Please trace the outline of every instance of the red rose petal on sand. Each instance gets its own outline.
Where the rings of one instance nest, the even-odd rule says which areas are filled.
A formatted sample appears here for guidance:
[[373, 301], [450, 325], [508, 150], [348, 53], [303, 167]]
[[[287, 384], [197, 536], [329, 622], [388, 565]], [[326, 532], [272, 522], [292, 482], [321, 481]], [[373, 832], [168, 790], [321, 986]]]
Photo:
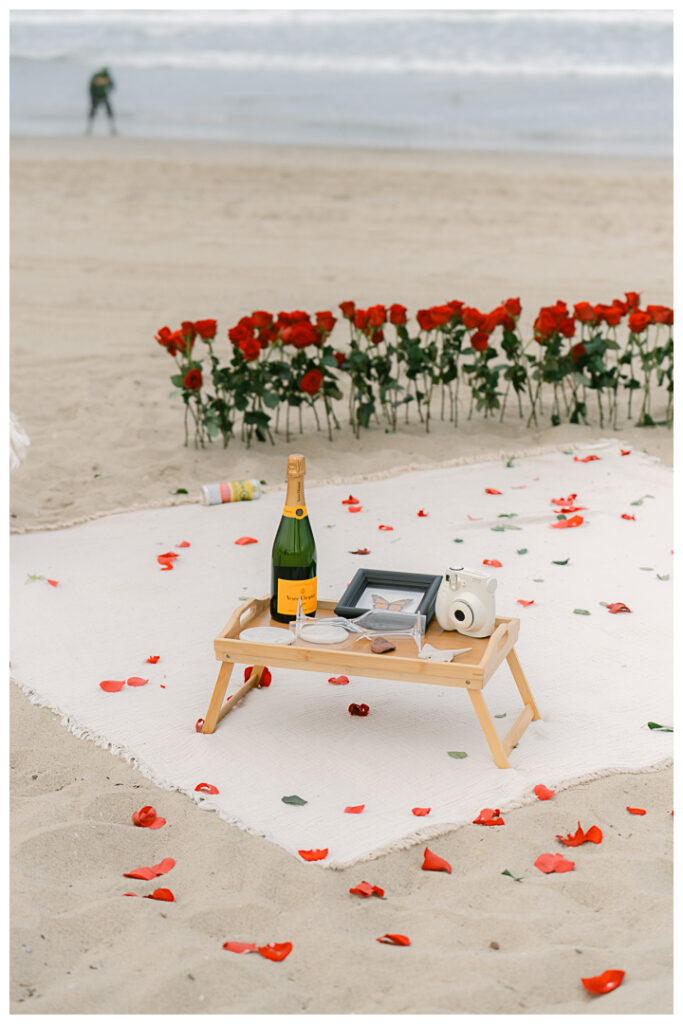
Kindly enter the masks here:
[[363, 881], [356, 886], [350, 889], [349, 888], [349, 893], [358, 895], [364, 898], [367, 898], [374, 895], [380, 898], [384, 896], [384, 890], [377, 886], [372, 885], [365, 881]]
[[[264, 667], [258, 686], [261, 687], [266, 687], [270, 686], [272, 679], [271, 671], [266, 667]], [[253, 666], [249, 666], [245, 668], [244, 677], [244, 681], [246, 682], [253, 670]]]
[[277, 962], [284, 960], [291, 952], [293, 947], [291, 942], [283, 943], [270, 943], [261, 947], [257, 947], [257, 952], [263, 957], [272, 961]]
[[395, 933], [392, 934], [388, 933], [376, 939], [378, 942], [402, 946], [408, 946], [411, 944], [410, 940], [407, 936]]
[[342, 499], [342, 504], [348, 505], [352, 505], [359, 504], [359, 499], [355, 498], [351, 493], [347, 499]]
[[445, 860], [432, 852], [427, 846], [424, 852], [424, 859], [421, 868], [423, 870], [434, 871], [445, 871], [451, 874], [452, 870], [451, 865]]
[[484, 808], [476, 819], [473, 820], [473, 824], [478, 824], [486, 826], [503, 825], [504, 821], [500, 815], [499, 809]]
[[151, 664], [155, 664], [160, 660], [160, 656], [156, 655], [157, 656], [149, 656], [146, 660], [146, 662]]
[[393, 526], [386, 525], [381, 523], [378, 527], [379, 530], [390, 531], [394, 529]]
[[298, 853], [303, 859], [310, 862], [325, 859], [328, 853], [328, 849], [321, 849], [299, 850]]
[[141, 677], [135, 676], [131, 676], [126, 681], [128, 686], [135, 687], [143, 686], [150, 681]]
[[132, 892], [126, 892], [121, 895], [133, 897], [138, 897], [139, 894]]
[[139, 827], [150, 828], [158, 828], [165, 824], [165, 819], [158, 817], [154, 808], [150, 805], [146, 805], [139, 810], [133, 813], [132, 818], [133, 824]]
[[556, 838], [565, 845], [573, 847], [579, 846], [586, 842], [592, 842], [596, 844], [600, 844], [603, 838], [602, 831], [596, 826], [592, 826], [584, 833], [579, 821], [577, 824], [577, 830], [573, 835], [569, 834], [565, 837], [556, 834]]
[[154, 830], [158, 829], [162, 827], [166, 824], [166, 819], [161, 817], [157, 817], [150, 825], [146, 826], [147, 827]]
[[59, 581], [47, 578], [49, 579], [46, 580], [48, 584], [54, 587], [56, 587], [59, 585]]
[[256, 943], [249, 943], [231, 942], [229, 941], [222, 944], [222, 948], [226, 950], [237, 954], [241, 954], [255, 952], [257, 948]]
[[566, 859], [560, 854], [554, 854], [548, 853], [539, 856], [534, 864], [537, 868], [544, 873], [565, 873], [574, 869], [575, 863]]
[[158, 876], [162, 875], [169, 872], [174, 867], [176, 863], [175, 859], [169, 857], [163, 859], [157, 864], [152, 866], [152, 870], [154, 870]]
[[215, 795], [220, 793], [219, 792], [218, 788], [211, 784], [207, 783], [200, 783], [195, 787], [195, 791], [200, 792], [204, 792]]
[[183, 548], [187, 548], [191, 546], [189, 542], [185, 541], [183, 541], [176, 545], [176, 547]]
[[364, 703], [361, 704], [353, 703], [349, 705], [348, 711], [350, 715], [355, 716], [366, 717], [369, 713], [369, 706]]
[[626, 456], [631, 454], [631, 450], [628, 450], [620, 449], [620, 455], [622, 456]]
[[535, 786], [533, 790], [538, 799], [543, 801], [548, 800], [552, 798], [555, 792], [555, 790], [548, 789], [545, 785], [541, 784]]
[[414, 807], [412, 810], [412, 814], [416, 816], [426, 816], [431, 812], [431, 808]]
[[363, 507], [363, 506], [359, 504], [357, 505], [349, 505], [347, 510], [351, 513], [357, 513], [361, 511]]
[[607, 970], [600, 975], [589, 978], [581, 978], [583, 986], [592, 994], [597, 995], [605, 994], [619, 987], [626, 973], [620, 970]]
[[153, 869], [149, 867], [141, 867], [128, 872], [124, 872], [122, 876], [145, 880], [151, 880], [157, 877], [157, 872]]
[[367, 555], [371, 553], [370, 549], [366, 548], [361, 548], [350, 552], [351, 554], [358, 555]]
[[175, 898], [171, 890], [164, 888], [155, 889], [151, 894], [144, 897], [145, 898], [162, 901], [174, 902]]
[[349, 679], [346, 675], [341, 675], [337, 677], [330, 677], [327, 682], [334, 685], [345, 685], [349, 684]]
[[115, 681], [117, 680], [107, 680], [99, 682], [99, 685], [102, 690], [109, 693], [118, 692], [122, 689], [125, 684], [125, 680]]
[[484, 559], [482, 564], [487, 565], [494, 567], [502, 567], [502, 563], [496, 559]]
[[644, 815], [647, 813], [644, 809], [632, 807], [627, 806], [627, 811], [632, 814], [637, 815]]
[[237, 539], [234, 543], [241, 546], [247, 545], [255, 543], [258, 543], [257, 539], [248, 536], [244, 536]]
[[495, 495], [502, 495], [503, 492], [500, 492], [499, 490], [492, 488], [486, 488], [485, 491], [486, 494]]
[[361, 814], [365, 807], [365, 804], [361, 804], [363, 805], [348, 806], [344, 809], [344, 813], [353, 814]]
[[574, 462], [586, 463], [588, 462], [600, 460], [599, 456], [593, 454], [580, 458], [574, 455]]
[[195, 724], [195, 732], [200, 733], [201, 733], [204, 722], [204, 718], [198, 718]]
[[630, 613], [631, 609], [627, 607], [624, 603], [620, 602], [615, 602], [607, 605], [608, 613], [614, 614], [622, 612]]
[[525, 607], [529, 607], [529, 606], [534, 604], [534, 600], [529, 600], [519, 599], [518, 598], [517, 603]]
[[417, 512], [417, 517], [428, 517], [430, 513], [423, 511], [425, 510], [421, 509]]

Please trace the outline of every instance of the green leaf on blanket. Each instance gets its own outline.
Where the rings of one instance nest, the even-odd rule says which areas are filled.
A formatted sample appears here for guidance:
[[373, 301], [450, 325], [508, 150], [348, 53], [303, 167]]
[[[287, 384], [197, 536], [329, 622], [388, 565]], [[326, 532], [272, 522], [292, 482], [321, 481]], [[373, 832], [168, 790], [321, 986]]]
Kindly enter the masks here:
[[665, 581], [669, 579], [669, 574], [662, 574], [664, 575], [657, 574], [657, 578], [660, 580]]
[[499, 515], [498, 513], [498, 518], [514, 518], [518, 516], [518, 514], [516, 513], [500, 513]]
[[573, 610], [573, 614], [582, 615], [591, 615], [590, 611], [583, 609], [577, 608]]
[[510, 877], [514, 879], [515, 881], [520, 882], [522, 881], [522, 877], [518, 877], [516, 876], [511, 872], [507, 869], [503, 871], [500, 874]]
[[296, 795], [282, 797], [282, 802], [286, 804], [291, 805], [302, 806], [307, 804], [307, 801]]
[[495, 713], [494, 718], [499, 719], [505, 718], [507, 713], [502, 713], [500, 714], [496, 714]]
[[654, 730], [668, 732], [674, 732], [673, 727], [669, 726], [661, 725], [657, 723], [653, 722], [647, 722], [649, 730]]
[[521, 528], [515, 525], [511, 524], [498, 524], [490, 529], [495, 532], [502, 532], [508, 530], [521, 530]]
[[559, 519], [557, 520], [566, 520], [567, 518], [568, 517], [564, 514], [558, 514], [557, 518]]
[[463, 538], [454, 538], [453, 541], [455, 543], [463, 543]]
[[653, 568], [654, 567], [640, 567], [640, 570], [643, 571], [654, 571]]
[[542, 578], [536, 578], [532, 581], [535, 582], [539, 583], [544, 582], [544, 579]]
[[468, 756], [466, 752], [462, 751], [449, 751], [447, 756], [457, 759], [462, 759]]
[[602, 602], [601, 600], [600, 605], [604, 607], [609, 607], [608, 603], [603, 601]]
[[28, 580], [44, 580], [45, 578], [44, 576], [35, 574], [29, 574], [31, 573], [27, 574], [28, 578]]
[[643, 499], [639, 499], [630, 503], [632, 507], [633, 506], [641, 506], [643, 503]]
[[514, 462], [516, 457], [512, 455], [505, 463], [505, 468], [514, 468]]
[[520, 548], [522, 549], [517, 549], [517, 554], [522, 555], [526, 554], [528, 551], [528, 549], [526, 548]]
[[567, 558], [563, 560], [553, 560], [552, 564], [559, 565], [567, 565], [569, 561], [569, 558]]

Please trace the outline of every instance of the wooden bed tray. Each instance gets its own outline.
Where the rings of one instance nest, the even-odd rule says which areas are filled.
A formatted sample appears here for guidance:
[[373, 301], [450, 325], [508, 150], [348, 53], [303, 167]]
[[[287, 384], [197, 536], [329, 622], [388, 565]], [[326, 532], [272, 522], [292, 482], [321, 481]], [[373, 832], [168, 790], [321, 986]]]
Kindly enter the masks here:
[[[252, 598], [235, 610], [227, 624], [214, 641], [215, 656], [221, 665], [201, 731], [206, 734], [213, 733], [217, 724], [260, 680], [265, 666], [332, 673], [346, 672], [353, 675], [466, 688], [496, 764], [500, 768], [509, 768], [508, 756], [530, 723], [541, 718], [514, 649], [519, 633], [519, 618], [497, 618], [491, 637], [478, 639], [443, 630], [434, 619], [426, 631], [424, 642], [441, 649], [473, 648], [448, 664], [416, 658], [414, 641], [408, 638], [396, 639], [397, 650], [381, 654], [370, 653], [366, 640], [358, 641], [366, 649], [310, 647], [259, 643], [239, 639], [242, 630], [259, 626], [273, 626], [288, 630], [288, 626], [270, 618], [270, 594], [260, 598]], [[524, 706], [522, 711], [502, 741], [498, 735], [481, 692], [503, 661], [507, 661]], [[227, 703], [223, 703], [228, 683], [235, 664], [254, 664], [250, 676]], [[319, 600], [316, 619], [334, 616], [335, 602]]]

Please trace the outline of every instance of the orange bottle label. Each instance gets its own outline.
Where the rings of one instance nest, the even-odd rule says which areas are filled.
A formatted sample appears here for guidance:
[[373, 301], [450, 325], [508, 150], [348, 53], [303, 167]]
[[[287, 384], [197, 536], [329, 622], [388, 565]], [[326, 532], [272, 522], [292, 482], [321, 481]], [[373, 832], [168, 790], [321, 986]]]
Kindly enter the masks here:
[[285, 505], [283, 509], [283, 516], [300, 520], [307, 516], [307, 509], [305, 505], [293, 506]]
[[303, 612], [307, 614], [315, 613], [317, 606], [317, 577], [301, 580], [289, 580], [280, 578], [277, 582], [277, 614], [296, 616], [298, 603], [301, 597]]

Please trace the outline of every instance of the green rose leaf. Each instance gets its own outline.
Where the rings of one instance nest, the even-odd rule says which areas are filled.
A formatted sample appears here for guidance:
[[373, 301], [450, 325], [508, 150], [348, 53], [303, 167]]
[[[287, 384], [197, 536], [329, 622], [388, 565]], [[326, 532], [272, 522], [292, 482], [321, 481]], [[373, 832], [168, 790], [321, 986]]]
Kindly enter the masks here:
[[526, 548], [520, 548], [522, 549], [517, 549], [517, 554], [522, 555], [528, 553], [528, 549]]
[[506, 869], [500, 873], [502, 874], [502, 875], [510, 877], [514, 879], [515, 881], [520, 882], [522, 881], [522, 877], [518, 877], [516, 876], [511, 872], [507, 869]]
[[291, 805], [302, 806], [307, 804], [307, 801], [303, 799], [297, 795], [291, 795], [282, 797], [282, 802], [286, 804]]
[[455, 543], [463, 543], [463, 538], [454, 538], [453, 541]]
[[468, 756], [466, 752], [462, 751], [449, 751], [447, 756], [457, 759], [462, 759]]
[[669, 574], [659, 575], [661, 574], [656, 574], [658, 579], [664, 581], [669, 580]]
[[583, 609], [577, 608], [573, 610], [573, 614], [582, 615], [591, 615], [590, 611]]
[[499, 719], [505, 718], [507, 713], [502, 713], [500, 714], [496, 714], [495, 713], [494, 718]]
[[647, 723], [649, 730], [654, 730], [666, 732], [674, 732], [673, 727], [669, 726], [661, 725], [657, 723], [651, 721]]
[[563, 560], [553, 560], [552, 564], [559, 565], [567, 565], [569, 561], [569, 558], [567, 558]]

